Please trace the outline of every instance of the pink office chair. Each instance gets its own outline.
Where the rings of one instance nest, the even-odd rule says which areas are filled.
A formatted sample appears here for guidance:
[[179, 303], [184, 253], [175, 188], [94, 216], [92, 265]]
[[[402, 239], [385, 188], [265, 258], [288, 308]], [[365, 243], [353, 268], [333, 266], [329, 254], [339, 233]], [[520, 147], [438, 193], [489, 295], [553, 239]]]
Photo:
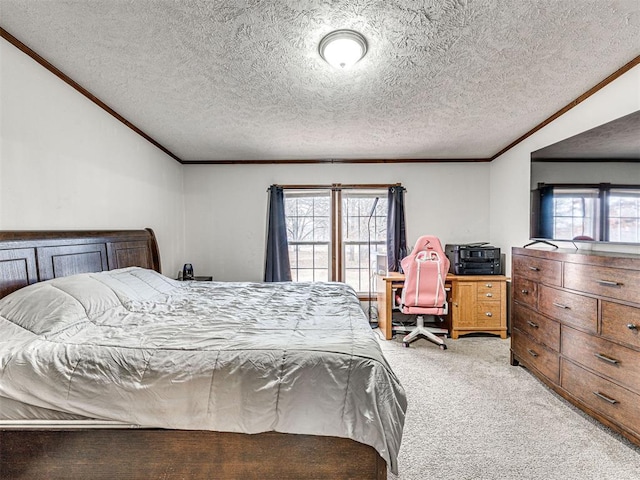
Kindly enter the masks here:
[[444, 340], [436, 335], [448, 335], [448, 329], [425, 326], [424, 315], [430, 315], [435, 317], [436, 321], [443, 322], [441, 316], [446, 314], [448, 310], [445, 287], [445, 281], [450, 263], [444, 252], [440, 240], [433, 236], [423, 236], [418, 239], [412, 252], [400, 262], [405, 275], [405, 280], [401, 295], [398, 302], [402, 313], [407, 314], [417, 314], [417, 326], [403, 338], [403, 345], [408, 347], [410, 343], [420, 338], [424, 338], [438, 345], [443, 350], [447, 348]]

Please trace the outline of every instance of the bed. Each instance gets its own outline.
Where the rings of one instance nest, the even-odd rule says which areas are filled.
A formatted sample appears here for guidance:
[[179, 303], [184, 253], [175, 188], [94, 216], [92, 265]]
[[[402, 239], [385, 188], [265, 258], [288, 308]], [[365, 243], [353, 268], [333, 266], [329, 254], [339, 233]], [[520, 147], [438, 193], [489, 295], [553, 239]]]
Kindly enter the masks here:
[[406, 401], [402, 387], [387, 364], [352, 291], [342, 284], [266, 284], [176, 281], [160, 275], [160, 256], [152, 230], [132, 231], [42, 232], [0, 232], [0, 298], [0, 346], [0, 478], [138, 478], [385, 479], [388, 467], [396, 472]]

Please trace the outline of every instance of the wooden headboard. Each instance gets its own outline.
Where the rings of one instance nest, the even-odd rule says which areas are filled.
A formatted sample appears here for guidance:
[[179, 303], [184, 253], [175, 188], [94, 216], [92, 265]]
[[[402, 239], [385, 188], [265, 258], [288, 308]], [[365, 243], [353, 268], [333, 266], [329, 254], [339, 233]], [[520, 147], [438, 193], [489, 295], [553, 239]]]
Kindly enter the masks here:
[[44, 280], [81, 273], [96, 272], [132, 266], [136, 266], [161, 271], [159, 252], [154, 232], [150, 228], [143, 230], [85, 231], [0, 231], [0, 298], [22, 287]]

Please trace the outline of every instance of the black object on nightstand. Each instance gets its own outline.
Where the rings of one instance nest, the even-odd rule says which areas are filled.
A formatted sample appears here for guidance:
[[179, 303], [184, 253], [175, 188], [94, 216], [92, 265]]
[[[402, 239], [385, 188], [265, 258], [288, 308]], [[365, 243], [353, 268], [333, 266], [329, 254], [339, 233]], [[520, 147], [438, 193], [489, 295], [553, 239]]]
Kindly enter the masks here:
[[177, 280], [182, 281], [211, 281], [213, 280], [212, 276], [195, 276], [193, 266], [189, 263], [184, 264], [182, 272], [179, 272]]
[[176, 280], [183, 281], [212, 281], [214, 277], [210, 276], [194, 276], [193, 278], [187, 279], [181, 277]]

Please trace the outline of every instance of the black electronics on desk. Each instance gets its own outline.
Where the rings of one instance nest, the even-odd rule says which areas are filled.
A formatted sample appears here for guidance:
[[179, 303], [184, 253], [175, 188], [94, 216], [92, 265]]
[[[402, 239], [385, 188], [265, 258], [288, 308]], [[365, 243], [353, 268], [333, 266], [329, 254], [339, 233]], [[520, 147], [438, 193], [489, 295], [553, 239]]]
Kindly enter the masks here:
[[445, 252], [450, 262], [450, 267], [449, 272], [458, 275], [498, 275], [502, 274], [501, 256], [500, 249], [483, 243], [479, 244], [447, 244], [445, 247]]

